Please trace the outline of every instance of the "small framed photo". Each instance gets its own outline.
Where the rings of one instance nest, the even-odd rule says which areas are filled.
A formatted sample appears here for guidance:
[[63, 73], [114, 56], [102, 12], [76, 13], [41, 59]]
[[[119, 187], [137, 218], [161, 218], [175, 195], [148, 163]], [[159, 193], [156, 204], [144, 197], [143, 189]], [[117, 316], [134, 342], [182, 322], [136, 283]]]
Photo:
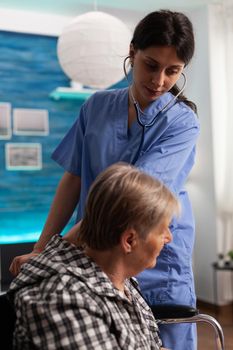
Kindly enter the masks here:
[[49, 124], [48, 111], [43, 109], [28, 109], [16, 108], [14, 109], [13, 110], [13, 133], [16, 135], [30, 135], [47, 136], [49, 133]]
[[11, 118], [11, 104], [9, 103], [0, 103], [0, 139], [10, 139], [12, 135]]
[[42, 149], [40, 143], [5, 143], [6, 163], [6, 170], [38, 170], [42, 169]]

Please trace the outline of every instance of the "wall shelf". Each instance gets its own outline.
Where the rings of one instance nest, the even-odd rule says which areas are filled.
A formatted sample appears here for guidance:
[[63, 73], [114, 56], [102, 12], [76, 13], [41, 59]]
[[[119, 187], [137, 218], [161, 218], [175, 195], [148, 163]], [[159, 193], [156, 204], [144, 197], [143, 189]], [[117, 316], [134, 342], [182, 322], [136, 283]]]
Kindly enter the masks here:
[[97, 91], [97, 90], [85, 88], [78, 88], [80, 89], [69, 87], [59, 87], [50, 93], [49, 97], [56, 100], [63, 99], [68, 99], [73, 100], [75, 99], [80, 100], [84, 100], [88, 99], [91, 95]]

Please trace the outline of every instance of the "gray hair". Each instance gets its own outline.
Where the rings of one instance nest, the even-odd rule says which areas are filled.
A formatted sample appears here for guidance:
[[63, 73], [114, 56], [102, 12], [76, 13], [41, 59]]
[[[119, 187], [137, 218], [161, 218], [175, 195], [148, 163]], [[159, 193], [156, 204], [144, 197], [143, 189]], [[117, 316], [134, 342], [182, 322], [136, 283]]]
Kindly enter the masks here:
[[150, 230], [160, 223], [162, 219], [167, 218], [171, 219], [173, 215], [178, 214], [179, 210], [179, 205], [177, 199], [165, 185], [151, 176], [139, 170], [135, 167], [131, 165], [123, 163], [117, 163], [109, 167], [98, 176], [92, 185], [90, 189], [85, 208], [85, 213], [81, 225], [78, 239], [81, 244], [84, 244], [93, 249], [104, 250], [112, 248], [119, 243], [121, 235], [126, 229], [133, 228], [142, 238], [146, 237]]

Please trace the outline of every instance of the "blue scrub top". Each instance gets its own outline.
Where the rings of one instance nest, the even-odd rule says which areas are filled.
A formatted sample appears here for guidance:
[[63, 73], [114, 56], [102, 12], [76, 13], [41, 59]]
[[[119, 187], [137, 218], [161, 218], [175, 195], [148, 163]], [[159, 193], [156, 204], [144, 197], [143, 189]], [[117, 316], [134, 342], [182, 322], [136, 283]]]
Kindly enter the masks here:
[[[144, 143], [138, 159], [135, 164], [140, 169], [164, 182], [179, 198], [182, 208], [182, 215], [178, 220], [174, 219], [171, 225], [173, 240], [170, 244], [166, 245], [157, 261], [156, 269], [144, 270], [138, 277], [141, 289], [148, 302], [152, 304], [160, 302], [195, 305], [195, 300], [192, 270], [192, 253], [194, 241], [194, 224], [191, 206], [186, 192], [183, 188], [186, 179], [194, 163], [196, 141], [199, 133], [199, 122], [194, 112], [183, 102], [173, 102], [165, 112], [159, 113], [164, 106], [172, 99], [173, 95], [169, 91], [148, 106], [143, 117], [145, 123], [150, 121], [157, 115], [154, 126], [146, 129]], [[91, 96], [82, 106], [79, 117], [54, 152], [52, 158], [67, 171], [81, 177], [81, 192], [77, 220], [82, 219], [87, 194], [90, 186], [100, 172], [110, 165], [119, 161], [131, 163], [137, 153], [141, 138], [142, 128], [136, 120], [128, 130], [128, 88], [114, 90], [100, 91]]]

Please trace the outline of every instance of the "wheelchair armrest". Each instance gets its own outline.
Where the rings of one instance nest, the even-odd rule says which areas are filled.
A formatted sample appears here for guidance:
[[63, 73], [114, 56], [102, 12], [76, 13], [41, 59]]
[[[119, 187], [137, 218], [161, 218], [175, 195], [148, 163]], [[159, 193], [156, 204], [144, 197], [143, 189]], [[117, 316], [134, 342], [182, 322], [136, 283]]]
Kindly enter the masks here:
[[195, 308], [191, 306], [183, 305], [178, 305], [168, 304], [162, 305], [159, 304], [155, 305], [150, 305], [150, 307], [153, 313], [155, 318], [160, 320], [167, 319], [172, 319], [187, 318], [195, 316], [199, 314], [199, 311]]

